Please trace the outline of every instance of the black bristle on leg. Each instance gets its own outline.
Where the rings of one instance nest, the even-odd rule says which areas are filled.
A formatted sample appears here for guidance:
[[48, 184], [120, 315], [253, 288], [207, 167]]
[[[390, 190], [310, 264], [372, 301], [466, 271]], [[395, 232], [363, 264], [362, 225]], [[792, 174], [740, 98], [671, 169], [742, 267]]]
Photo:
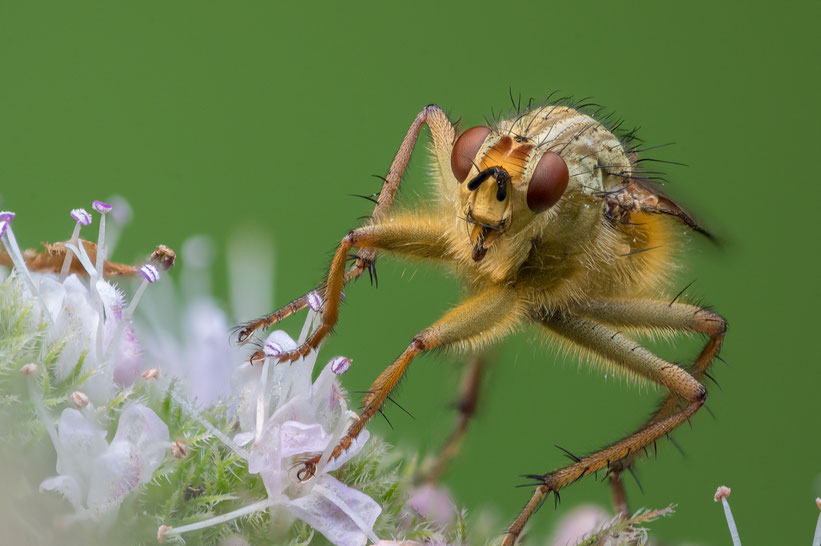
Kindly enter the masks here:
[[627, 467], [630, 473], [636, 482], [642, 495], [644, 494], [644, 490], [632, 466], [632, 465]]
[[558, 445], [554, 445], [554, 446], [563, 452], [572, 460], [577, 463], [581, 461], [581, 459], [580, 458], [576, 456], [568, 450]]

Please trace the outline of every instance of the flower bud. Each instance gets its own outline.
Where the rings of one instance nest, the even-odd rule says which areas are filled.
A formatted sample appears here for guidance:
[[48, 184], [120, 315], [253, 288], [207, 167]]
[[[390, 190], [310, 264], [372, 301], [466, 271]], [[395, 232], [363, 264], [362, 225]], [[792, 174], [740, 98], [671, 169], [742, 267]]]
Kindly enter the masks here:
[[142, 376], [145, 380], [149, 380], [157, 378], [159, 373], [157, 369], [156, 368], [152, 368], [145, 371], [141, 374]]
[[69, 397], [73, 404], [78, 408], [83, 408], [87, 406], [89, 402], [87, 395], [79, 391], [73, 391]]
[[188, 454], [188, 445], [183, 441], [178, 440], [171, 444], [171, 451], [172, 455], [176, 458], [185, 458]]

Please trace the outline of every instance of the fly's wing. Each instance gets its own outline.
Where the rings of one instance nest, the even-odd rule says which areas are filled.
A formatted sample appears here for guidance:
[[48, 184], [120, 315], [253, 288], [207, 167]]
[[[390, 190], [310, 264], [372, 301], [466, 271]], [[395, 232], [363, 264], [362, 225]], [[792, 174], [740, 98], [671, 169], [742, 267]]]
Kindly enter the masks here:
[[609, 207], [609, 215], [615, 218], [622, 218], [632, 211], [639, 211], [647, 213], [664, 214], [674, 216], [695, 231], [704, 235], [711, 240], [715, 241], [715, 237], [705, 229], [690, 213], [650, 182], [641, 179], [631, 178], [623, 187], [608, 194], [606, 200]]

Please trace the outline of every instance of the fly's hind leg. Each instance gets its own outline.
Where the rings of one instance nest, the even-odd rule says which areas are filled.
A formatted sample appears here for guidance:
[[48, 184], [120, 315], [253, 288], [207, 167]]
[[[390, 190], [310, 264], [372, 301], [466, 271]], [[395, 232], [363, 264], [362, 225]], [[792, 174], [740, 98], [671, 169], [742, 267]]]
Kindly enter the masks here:
[[703, 385], [686, 371], [674, 364], [664, 360], [629, 338], [601, 323], [582, 316], [563, 312], [557, 312], [542, 319], [542, 324], [552, 331], [576, 345], [629, 371], [666, 387], [674, 394], [686, 400], [686, 407], [678, 408], [669, 415], [649, 424], [630, 436], [591, 455], [577, 460], [574, 464], [548, 474], [528, 476], [540, 482], [535, 492], [521, 513], [508, 528], [503, 544], [510, 545], [514, 544], [525, 524], [551, 492], [557, 495], [562, 488], [583, 477], [604, 468], [609, 468], [614, 462], [622, 460], [671, 431], [688, 419], [704, 404], [707, 392]]
[[483, 377], [486, 365], [481, 357], [477, 356], [469, 361], [464, 370], [459, 398], [456, 404], [459, 414], [457, 422], [454, 428], [442, 449], [433, 461], [427, 465], [417, 478], [419, 482], [434, 483], [438, 481], [444, 473], [450, 461], [458, 454], [470, 423], [476, 412]]
[[[455, 138], [455, 130], [440, 107], [436, 105], [428, 105], [420, 111], [410, 126], [384, 179], [383, 186], [377, 198], [371, 218], [377, 221], [385, 216], [391, 209], [394, 198], [406, 169], [423, 125], [428, 124], [431, 130], [436, 158], [441, 167], [445, 165], [449, 166], [450, 149]], [[308, 306], [311, 292], [294, 300], [284, 307], [270, 314], [249, 322], [239, 327], [236, 339], [237, 343], [243, 344], [250, 340], [256, 331], [267, 328]], [[376, 248], [367, 247], [359, 249], [354, 262], [343, 276], [343, 286], [368, 271], [375, 277]], [[316, 294], [321, 302], [326, 298], [326, 285], [322, 284], [311, 291]]]
[[[630, 328], [640, 331], [645, 330], [662, 329], [674, 331], [688, 331], [708, 335], [709, 339], [688, 371], [695, 379], [700, 381], [714, 359], [718, 356], [727, 328], [727, 322], [723, 317], [707, 309], [684, 303], [673, 303], [655, 300], [610, 300], [601, 302], [589, 302], [575, 310], [593, 319], [613, 326]], [[635, 452], [618, 461], [614, 461], [610, 466], [610, 475], [616, 509], [624, 515], [630, 515], [620, 474], [631, 466], [639, 452]], [[652, 424], [668, 417], [680, 410], [682, 403], [679, 397], [671, 392], [644, 426]]]

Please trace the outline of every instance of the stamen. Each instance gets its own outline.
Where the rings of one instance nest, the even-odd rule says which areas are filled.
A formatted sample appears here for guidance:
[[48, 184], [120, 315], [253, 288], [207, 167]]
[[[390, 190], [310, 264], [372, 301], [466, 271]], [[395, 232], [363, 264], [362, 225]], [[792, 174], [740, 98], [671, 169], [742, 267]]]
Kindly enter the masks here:
[[28, 285], [33, 295], [41, 306], [45, 316], [51, 326], [55, 325], [53, 319], [35, 284], [25, 263], [25, 260], [14, 235], [12, 227], [12, 221], [15, 217], [15, 213], [8, 211], [0, 211], [0, 240], [5, 248], [11, 259], [15, 269]]
[[347, 358], [343, 356], [337, 356], [332, 359], [330, 363], [332, 372], [337, 375], [341, 375], [347, 372], [350, 368], [352, 360]]
[[741, 546], [741, 543], [736, 525], [727, 499], [731, 492], [731, 488], [724, 486], [719, 486], [714, 496], [714, 500], [717, 502], [721, 501], [723, 505], [725, 515], [731, 535], [734, 546]]
[[108, 255], [112, 255], [120, 238], [123, 228], [130, 222], [132, 214], [131, 209], [127, 201], [121, 197], [114, 196], [110, 199], [112, 207], [110, 222], [107, 228], [107, 238]]
[[323, 301], [321, 297], [318, 293], [314, 291], [307, 295], [307, 302], [309, 306], [314, 312], [318, 312], [322, 309]]
[[[70, 241], [71, 244], [76, 246], [78, 245], [80, 229], [84, 226], [90, 225], [92, 220], [90, 214], [83, 209], [72, 209], [70, 215], [76, 222]], [[63, 281], [67, 277], [70, 267], [71, 262], [73, 257], [72, 253], [67, 250], [61, 270], [60, 275], [60, 280]]]
[[112, 337], [106, 352], [104, 361], [108, 360], [119, 341], [125, 326], [130, 320], [148, 284], [154, 284], [159, 278], [159, 272], [156, 267], [150, 264], [145, 264], [139, 268], [139, 273], [143, 276], [143, 280], [123, 314]]
[[106, 214], [112, 210], [112, 206], [104, 202], [95, 200], [92, 205], [93, 209], [101, 214], [100, 225], [97, 245], [96, 268], [98, 276], [102, 278], [103, 274], [103, 266], [105, 258], [105, 222]]
[[163, 525], [158, 530], [158, 542], [162, 543], [166, 537], [176, 535], [217, 525], [247, 515], [260, 511], [262, 511], [275, 504], [273, 500], [269, 499], [265, 499], [231, 512], [192, 524], [187, 525], [174, 528]]
[[[821, 546], [821, 512], [819, 516], [814, 535], [812, 546]], [[821, 511], [821, 497], [817, 497], [815, 500], [817, 506]]]
[[274, 342], [269, 342], [264, 345], [263, 351], [267, 357], [272, 358], [280, 356], [284, 352], [282, 348], [278, 343]]

